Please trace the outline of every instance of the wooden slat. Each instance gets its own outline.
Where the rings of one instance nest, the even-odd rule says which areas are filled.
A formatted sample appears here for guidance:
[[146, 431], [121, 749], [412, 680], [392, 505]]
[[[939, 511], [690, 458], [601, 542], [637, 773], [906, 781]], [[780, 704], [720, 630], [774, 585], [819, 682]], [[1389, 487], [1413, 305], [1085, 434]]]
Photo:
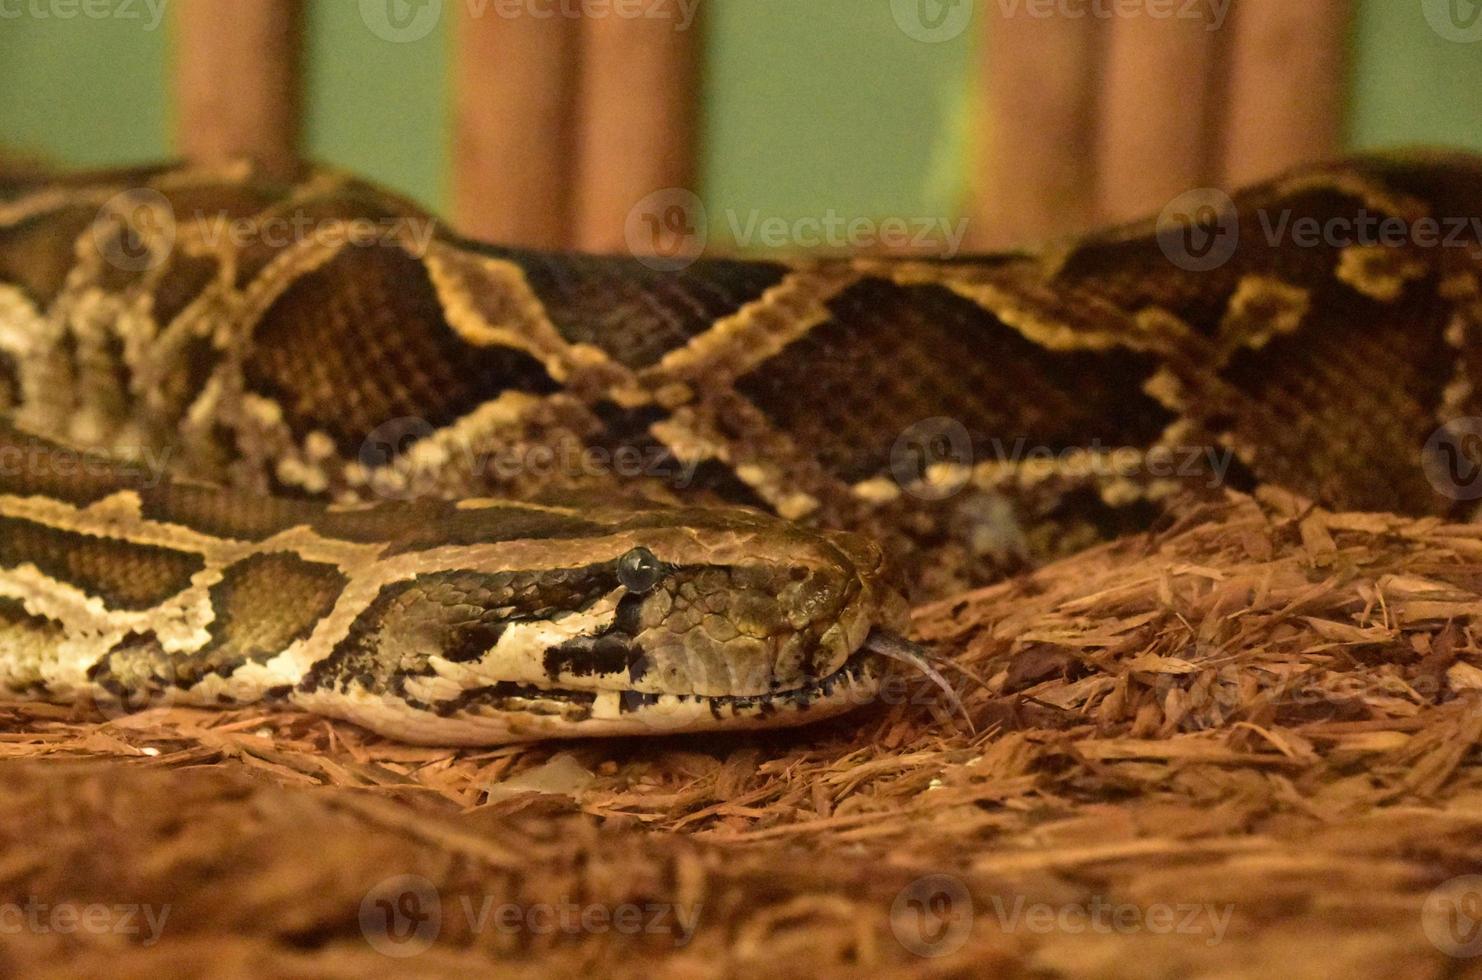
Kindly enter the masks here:
[[301, 0], [184, 0], [177, 4], [176, 87], [178, 145], [186, 158], [202, 162], [217, 162], [248, 156], [274, 172], [289, 173], [296, 164], [300, 119], [301, 60], [303, 6]]
[[572, 17], [499, 16], [490, 8], [458, 3], [447, 6], [460, 12], [456, 30], [453, 222], [467, 235], [500, 243], [548, 248], [566, 247], [571, 241], [571, 187], [575, 179], [574, 114], [581, 23]]
[[586, 19], [583, 31], [578, 147], [579, 172], [576, 202], [576, 245], [586, 251], [615, 252], [626, 248], [625, 226], [634, 206], [655, 193], [673, 188], [692, 190], [696, 174], [695, 145], [697, 76], [699, 32], [691, 22], [682, 31], [674, 18], [593, 17]]
[[1104, 24], [1101, 18], [1032, 14], [1028, 6], [990, 3], [981, 6], [987, 35], [984, 47], [986, 90], [980, 124], [982, 153], [969, 236], [975, 248], [1021, 245], [1086, 226], [1091, 219], [1094, 207], [1096, 80]]
[[1244, 0], [1232, 8], [1232, 47], [1229, 53], [1228, 105], [1224, 139], [1224, 176], [1227, 183], [1237, 185], [1251, 182], [1298, 164], [1336, 154], [1341, 144], [1346, 83], [1347, 51], [1352, 15], [1350, 0]]
[[1155, 18], [1147, 15], [1119, 17], [1110, 26], [1101, 119], [1098, 129], [1098, 220], [1126, 221], [1157, 213], [1169, 200], [1188, 190], [1212, 184], [1219, 166], [1216, 122], [1211, 111], [1215, 88], [1218, 25], [1205, 17]]

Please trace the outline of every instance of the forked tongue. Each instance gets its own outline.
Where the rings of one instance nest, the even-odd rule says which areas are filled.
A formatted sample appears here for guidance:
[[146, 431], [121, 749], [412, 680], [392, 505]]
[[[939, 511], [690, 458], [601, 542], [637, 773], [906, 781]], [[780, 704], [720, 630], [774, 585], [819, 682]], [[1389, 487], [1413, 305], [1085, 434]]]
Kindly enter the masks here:
[[926, 677], [941, 690], [954, 711], [962, 716], [970, 733], [976, 733], [971, 718], [957, 693], [932, 663], [935, 658], [927, 648], [880, 629], [874, 629], [868, 635], [861, 647], [882, 656], [908, 665]]

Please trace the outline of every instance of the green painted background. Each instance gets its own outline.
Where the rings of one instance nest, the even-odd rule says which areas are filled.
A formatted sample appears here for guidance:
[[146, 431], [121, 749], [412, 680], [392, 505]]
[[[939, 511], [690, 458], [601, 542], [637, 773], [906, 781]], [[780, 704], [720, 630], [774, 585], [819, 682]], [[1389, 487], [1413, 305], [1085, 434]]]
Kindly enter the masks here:
[[[830, 208], [861, 215], [950, 213], [960, 201], [970, 148], [966, 136], [973, 68], [972, 29], [943, 44], [918, 42], [897, 28], [889, 0], [704, 0], [705, 48], [702, 196], [713, 210], [786, 217], [820, 214]], [[168, 0], [0, 0], [0, 145], [81, 166], [168, 156], [172, 142], [167, 93], [172, 42]], [[389, 42], [368, 28], [357, 0], [310, 0], [307, 141], [310, 154], [366, 172], [439, 208], [446, 200], [448, 12], [425, 38]], [[1421, 0], [1361, 0], [1355, 35], [1350, 134], [1355, 147], [1418, 141], [1482, 147], [1482, 43], [1447, 40], [1428, 25]], [[444, 5], [495, 0], [440, 0]]]

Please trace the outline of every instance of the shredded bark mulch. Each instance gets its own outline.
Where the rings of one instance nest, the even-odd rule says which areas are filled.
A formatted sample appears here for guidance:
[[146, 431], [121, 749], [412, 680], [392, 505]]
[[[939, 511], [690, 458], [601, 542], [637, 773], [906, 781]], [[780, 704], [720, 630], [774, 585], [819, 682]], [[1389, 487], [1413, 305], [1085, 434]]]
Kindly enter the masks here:
[[1482, 526], [1323, 511], [1281, 494], [1203, 505], [1156, 534], [1127, 538], [979, 592], [916, 610], [916, 634], [948, 658], [971, 728], [924, 679], [897, 684], [877, 705], [810, 729], [756, 736], [586, 742], [455, 751], [392, 744], [348, 725], [266, 711], [207, 712], [165, 705], [132, 715], [29, 703], [0, 708], [0, 976], [438, 976], [476, 970], [480, 975], [845, 976], [861, 970], [913, 976], [1482, 976], [1482, 876], [1482, 718]]

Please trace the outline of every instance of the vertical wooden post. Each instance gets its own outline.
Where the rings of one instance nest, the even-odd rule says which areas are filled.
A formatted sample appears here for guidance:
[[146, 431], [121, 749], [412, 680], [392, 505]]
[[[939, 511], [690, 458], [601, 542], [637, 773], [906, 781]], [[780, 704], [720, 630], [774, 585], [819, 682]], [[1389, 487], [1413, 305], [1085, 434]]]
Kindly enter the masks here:
[[178, 111], [178, 142], [183, 155], [194, 161], [211, 162], [249, 156], [271, 172], [289, 174], [296, 165], [300, 118], [300, 67], [303, 8], [301, 0], [183, 0], [178, 6], [175, 85]]
[[981, 161], [969, 234], [975, 247], [986, 248], [1025, 244], [1085, 226], [1093, 215], [1096, 173], [1094, 160], [1096, 92], [1103, 23], [1093, 16], [1066, 17], [1054, 6], [987, 4], [982, 6], [987, 37], [984, 47], [986, 96], [980, 126]]
[[1341, 145], [1348, 47], [1352, 20], [1351, 0], [1246, 0], [1234, 6], [1228, 88], [1229, 102], [1224, 141], [1224, 176], [1227, 183], [1236, 185], [1254, 181], [1295, 165], [1332, 155]]
[[579, 175], [576, 187], [576, 245], [585, 251], [614, 252], [626, 248], [625, 225], [634, 206], [651, 194], [672, 188], [694, 190], [695, 166], [696, 93], [699, 35], [697, 24], [679, 21], [677, 17], [589, 17], [584, 24], [578, 143]]
[[571, 240], [571, 189], [575, 180], [574, 125], [575, 94], [578, 81], [579, 19], [567, 16], [533, 17], [522, 6], [505, 13], [499, 4], [448, 4], [459, 11], [456, 33], [453, 174], [453, 221], [467, 235], [500, 243], [549, 248], [565, 247]]
[[1125, 221], [1155, 214], [1177, 194], [1213, 183], [1219, 164], [1215, 122], [1212, 110], [1216, 77], [1218, 25], [1207, 17], [1154, 18], [1145, 14], [1120, 17], [1111, 25], [1099, 136], [1098, 220]]

